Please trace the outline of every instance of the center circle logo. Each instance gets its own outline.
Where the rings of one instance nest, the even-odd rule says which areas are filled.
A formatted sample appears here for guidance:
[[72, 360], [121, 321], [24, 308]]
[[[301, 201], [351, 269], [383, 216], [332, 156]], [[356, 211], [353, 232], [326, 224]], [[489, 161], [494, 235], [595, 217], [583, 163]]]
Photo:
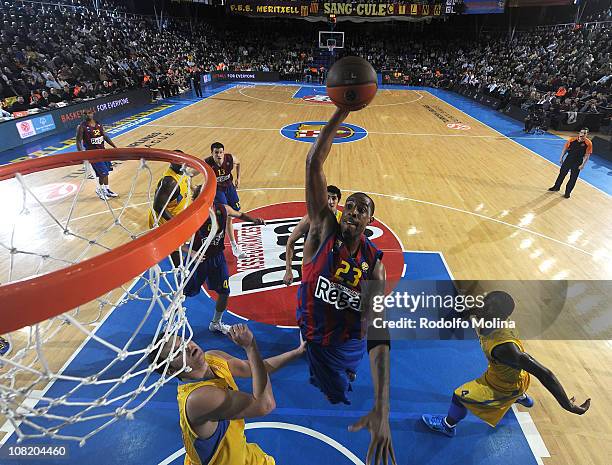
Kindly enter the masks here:
[[[232, 254], [230, 247], [226, 247], [225, 251], [230, 277], [230, 295], [228, 310], [234, 314], [254, 321], [288, 327], [296, 327], [297, 292], [301, 278], [301, 265], [304, 240], [300, 239], [296, 242], [293, 262], [294, 282], [289, 288], [282, 282], [285, 272], [285, 248], [288, 238], [299, 221], [306, 212], [306, 202], [288, 202], [261, 207], [249, 212], [253, 217], [260, 217], [266, 220], [266, 226], [256, 226], [249, 223], [234, 223], [234, 228], [240, 245], [247, 255], [245, 259], [236, 259]], [[404, 262], [402, 246], [397, 237], [384, 223], [376, 220], [366, 229], [366, 234], [384, 254], [383, 259], [390, 289], [401, 278]]]
[[[289, 139], [302, 142], [313, 143], [316, 139], [321, 130], [326, 123], [325, 121], [309, 121], [307, 122], [300, 122], [291, 124], [284, 127], [280, 130], [280, 134]], [[366, 129], [352, 124], [343, 123], [338, 129], [333, 142], [335, 144], [354, 142], [365, 138], [368, 134]]]

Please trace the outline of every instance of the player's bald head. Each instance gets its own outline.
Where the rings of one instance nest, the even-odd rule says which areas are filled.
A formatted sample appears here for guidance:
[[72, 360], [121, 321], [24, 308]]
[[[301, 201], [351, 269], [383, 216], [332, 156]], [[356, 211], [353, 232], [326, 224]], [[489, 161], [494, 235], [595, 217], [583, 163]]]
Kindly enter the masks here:
[[513, 312], [515, 307], [515, 302], [511, 295], [503, 291], [488, 292], [484, 299], [483, 316], [488, 319], [498, 318], [505, 321]]
[[374, 216], [375, 208], [375, 204], [372, 198], [368, 195], [362, 192], [358, 192], [351, 194], [347, 199], [347, 203], [349, 199], [353, 199], [357, 201], [362, 201], [368, 204], [369, 212], [370, 212], [370, 216]]

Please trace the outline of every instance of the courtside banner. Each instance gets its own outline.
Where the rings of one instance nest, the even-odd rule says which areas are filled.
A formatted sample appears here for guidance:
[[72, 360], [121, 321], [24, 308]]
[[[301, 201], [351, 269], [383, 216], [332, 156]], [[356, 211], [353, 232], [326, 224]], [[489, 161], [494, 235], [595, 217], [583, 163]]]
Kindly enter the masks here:
[[126, 111], [134, 107], [150, 103], [150, 93], [148, 89], [137, 89], [77, 103], [50, 111], [29, 115], [22, 118], [7, 120], [0, 124], [0, 152], [70, 129], [75, 128], [82, 122], [86, 110], [92, 109], [96, 113], [96, 117], [104, 124], [104, 118]]
[[134, 105], [142, 105], [150, 102], [150, 93], [148, 89], [138, 89], [122, 93], [114, 94], [69, 106], [63, 108], [52, 112], [56, 121], [58, 128], [62, 129], [66, 129], [75, 127], [82, 122], [84, 115], [87, 110], [92, 110], [96, 113], [96, 118], [103, 122], [103, 118], [124, 111]]
[[226, 0], [226, 10], [230, 13], [257, 16], [271, 16], [294, 17], [307, 17], [310, 13], [311, 2], [301, 1], [294, 1], [290, 2], [279, 0]]
[[240, 81], [259, 82], [272, 82], [279, 81], [279, 72], [268, 72], [246, 71], [219, 71], [212, 73], [212, 81]]

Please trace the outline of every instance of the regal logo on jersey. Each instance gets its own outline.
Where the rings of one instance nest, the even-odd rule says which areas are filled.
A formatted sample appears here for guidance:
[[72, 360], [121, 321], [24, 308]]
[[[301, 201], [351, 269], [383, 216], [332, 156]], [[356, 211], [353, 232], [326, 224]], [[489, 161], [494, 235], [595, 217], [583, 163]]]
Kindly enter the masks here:
[[[301, 122], [288, 125], [281, 129], [281, 134], [289, 139], [303, 142], [312, 143], [315, 141], [326, 122], [322, 121], [315, 121], [313, 122]], [[366, 137], [368, 133], [364, 128], [351, 124], [343, 123], [338, 129], [333, 142], [335, 144], [353, 142], [360, 140]]]
[[[285, 271], [285, 247], [290, 234], [306, 211], [305, 202], [290, 202], [263, 207], [249, 212], [252, 216], [264, 218], [267, 224], [263, 226], [235, 222], [234, 226], [240, 246], [247, 254], [247, 258], [241, 260], [233, 257], [230, 247], [226, 247], [225, 253], [230, 273], [230, 299], [228, 308], [233, 313], [255, 321], [285, 326], [296, 326], [297, 291], [301, 276], [301, 267], [304, 239], [297, 240], [292, 266], [295, 278], [292, 286], [286, 287], [282, 281]], [[404, 263], [402, 247], [394, 233], [383, 223], [376, 221], [366, 231], [367, 236], [385, 253], [383, 259], [389, 282], [400, 279]], [[335, 283], [320, 281], [317, 286], [321, 298], [327, 299], [341, 311], [345, 311], [359, 308], [359, 296], [351, 290]]]
[[324, 104], [333, 104], [332, 100], [331, 99], [328, 95], [309, 95], [303, 97], [303, 100], [311, 103]]
[[349, 309], [355, 311], [361, 311], [361, 297], [360, 293], [343, 285], [329, 280], [323, 276], [319, 276], [317, 282], [314, 294], [315, 298], [323, 301], [333, 306], [338, 310], [345, 310]]
[[217, 180], [218, 183], [223, 182], [224, 182], [230, 179], [232, 173], [226, 174], [224, 169], [218, 169], [218, 173]]

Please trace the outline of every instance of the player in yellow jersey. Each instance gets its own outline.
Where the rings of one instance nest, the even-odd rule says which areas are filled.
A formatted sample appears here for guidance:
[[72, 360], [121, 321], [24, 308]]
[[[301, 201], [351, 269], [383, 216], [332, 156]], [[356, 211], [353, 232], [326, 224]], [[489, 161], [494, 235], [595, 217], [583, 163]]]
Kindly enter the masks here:
[[[184, 356], [186, 369], [177, 376], [181, 381], [177, 395], [180, 424], [186, 455], [184, 465], [275, 465], [274, 458], [266, 454], [257, 444], [247, 443], [244, 432], [245, 418], [260, 417], [269, 413], [276, 407], [269, 374], [304, 354], [304, 344], [294, 350], [266, 359], [261, 358], [254, 336], [246, 325], [240, 324], [231, 327], [227, 336], [246, 351], [247, 360], [242, 360], [220, 351], [203, 351], [193, 340], [185, 345], [185, 352], [180, 349], [182, 340], [169, 341], [149, 354], [149, 363], [157, 365], [158, 370], [164, 368], [160, 363], [169, 357], [173, 357], [167, 373], [172, 374], [182, 369]], [[252, 377], [253, 393], [240, 392], [233, 377]]]
[[[423, 414], [422, 419], [428, 427], [435, 431], [451, 437], [456, 436], [456, 424], [468, 415], [467, 409], [494, 428], [515, 402], [527, 407], [533, 407], [533, 401], [526, 393], [530, 383], [530, 375], [535, 376], [555, 398], [563, 408], [572, 413], [583, 415], [590, 407], [590, 398], [581, 405], [577, 405], [574, 398], [569, 398], [555, 375], [547, 368], [526, 353], [516, 331], [511, 329], [501, 327], [492, 329], [480, 329], [478, 333], [481, 347], [488, 361], [488, 368], [481, 377], [466, 383], [455, 390], [447, 416], [439, 415]], [[486, 295], [483, 308], [470, 310], [467, 318], [477, 317], [489, 321], [505, 321], [514, 309], [514, 301], [510, 295], [501, 291], [495, 291]]]
[[[189, 180], [190, 176], [183, 172], [182, 165], [171, 163], [158, 182], [154, 198], [153, 209], [149, 211], [149, 218], [148, 222], [150, 228], [165, 223], [182, 211], [192, 202], [192, 195], [190, 191]], [[175, 152], [182, 153], [178, 148]]]
[[[300, 238], [305, 238], [308, 233], [310, 226], [308, 215], [305, 215], [298, 223], [289, 237], [286, 246], [286, 255], [285, 259], [286, 267], [286, 271], [283, 279], [284, 285], [290, 286], [294, 279], [292, 263], [294, 255], [295, 245]], [[343, 212], [337, 209], [339, 202], [341, 199], [341, 192], [339, 188], [333, 185], [327, 185], [327, 191], [328, 205], [330, 209], [334, 214], [339, 224]]]
[[[183, 171], [183, 165], [171, 163], [162, 175], [157, 184], [153, 204], [153, 208], [149, 210], [148, 219], [148, 226], [151, 228], [158, 226], [168, 221], [185, 209], [192, 201], [192, 194], [190, 184], [190, 174]], [[172, 262], [177, 266], [180, 262], [180, 251], [176, 251], [171, 254]], [[177, 149], [173, 152], [184, 153], [182, 150]]]

